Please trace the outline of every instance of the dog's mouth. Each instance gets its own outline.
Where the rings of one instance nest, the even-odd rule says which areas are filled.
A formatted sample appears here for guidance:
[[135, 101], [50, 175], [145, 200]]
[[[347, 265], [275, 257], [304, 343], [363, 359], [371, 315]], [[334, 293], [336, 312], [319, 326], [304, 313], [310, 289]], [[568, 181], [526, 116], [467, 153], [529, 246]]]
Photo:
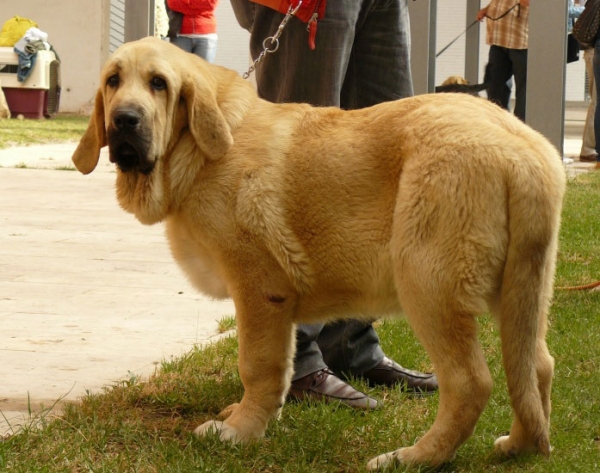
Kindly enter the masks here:
[[128, 141], [112, 140], [109, 139], [109, 157], [110, 161], [116, 164], [122, 172], [126, 173], [131, 172], [139, 172], [145, 175], [151, 174], [155, 163], [147, 158], [147, 152], [142, 149], [141, 150], [139, 145], [135, 145]]

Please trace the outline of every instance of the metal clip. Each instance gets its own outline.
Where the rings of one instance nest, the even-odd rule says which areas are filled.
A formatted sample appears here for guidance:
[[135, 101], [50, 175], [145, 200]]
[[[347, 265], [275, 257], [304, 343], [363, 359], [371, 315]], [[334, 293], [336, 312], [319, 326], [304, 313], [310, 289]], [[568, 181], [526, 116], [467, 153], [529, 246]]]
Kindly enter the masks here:
[[285, 27], [292, 16], [295, 16], [302, 4], [302, 0], [299, 0], [298, 4], [295, 6], [290, 5], [287, 13], [283, 19], [274, 35], [266, 38], [263, 42], [263, 50], [246, 72], [241, 76], [245, 79], [248, 79], [251, 73], [255, 71], [256, 68], [268, 53], [274, 53], [279, 47], [279, 39]]

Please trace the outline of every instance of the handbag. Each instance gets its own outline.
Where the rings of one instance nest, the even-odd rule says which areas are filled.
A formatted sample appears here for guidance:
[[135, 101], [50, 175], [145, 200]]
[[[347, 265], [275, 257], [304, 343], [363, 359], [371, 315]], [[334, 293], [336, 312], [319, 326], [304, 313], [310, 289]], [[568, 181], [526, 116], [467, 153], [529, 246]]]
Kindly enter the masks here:
[[567, 37], [567, 58], [566, 62], [571, 63], [579, 60], [580, 52], [580, 45], [571, 32]]
[[585, 9], [577, 19], [573, 27], [572, 33], [576, 40], [585, 48], [590, 48], [594, 47], [600, 28], [600, 0], [588, 0], [585, 5]]
[[308, 41], [310, 49], [314, 50], [316, 46], [315, 40], [317, 29], [317, 20], [324, 17], [326, 6], [326, 0], [250, 0], [250, 1], [267, 7], [277, 11], [285, 15], [289, 15], [294, 16], [303, 22], [307, 24], [307, 29], [309, 36]]

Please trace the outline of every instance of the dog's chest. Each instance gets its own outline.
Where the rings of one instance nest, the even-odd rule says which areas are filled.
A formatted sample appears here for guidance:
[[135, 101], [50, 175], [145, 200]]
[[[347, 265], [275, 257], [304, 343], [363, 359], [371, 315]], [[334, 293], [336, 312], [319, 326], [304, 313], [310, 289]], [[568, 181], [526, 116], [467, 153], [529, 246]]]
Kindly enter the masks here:
[[229, 292], [218, 263], [208, 248], [194, 233], [194, 229], [189, 227], [182, 221], [175, 218], [168, 218], [166, 226], [166, 232], [173, 257], [194, 286], [201, 292], [213, 298], [224, 299], [229, 297]]

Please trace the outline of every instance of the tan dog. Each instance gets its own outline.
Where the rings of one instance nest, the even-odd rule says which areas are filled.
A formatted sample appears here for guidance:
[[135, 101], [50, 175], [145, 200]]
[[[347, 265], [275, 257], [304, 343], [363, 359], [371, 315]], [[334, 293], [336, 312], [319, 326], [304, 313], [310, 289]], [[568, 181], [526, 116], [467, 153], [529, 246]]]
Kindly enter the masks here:
[[434, 426], [413, 446], [375, 457], [367, 466], [372, 469], [394, 462], [436, 465], [449, 461], [471, 433], [490, 395], [493, 383], [477, 338], [476, 316], [490, 309], [500, 325], [505, 368], [515, 419], [509, 436], [498, 438], [496, 447], [510, 455], [529, 450], [549, 454], [550, 389], [554, 365], [545, 341], [565, 180], [561, 158], [543, 137], [497, 106], [462, 94], [425, 95], [355, 111], [312, 107], [302, 104], [273, 104], [259, 99], [251, 85], [232, 71], [205, 62], [161, 40], [147, 39], [121, 46], [105, 64], [90, 123], [72, 159], [82, 173], [90, 173], [97, 165], [100, 148], [108, 144], [111, 161], [117, 164], [117, 194], [120, 205], [146, 225], [164, 221], [173, 255], [198, 290], [217, 298], [232, 297], [236, 305], [239, 342], [239, 372], [246, 391], [240, 403], [229, 407], [230, 416], [223, 422], [210, 421], [195, 429], [199, 436], [216, 429], [222, 439], [244, 441], [263, 436], [268, 423], [282, 408], [293, 370], [294, 323], [319, 321], [360, 313], [371, 318], [403, 311], [434, 364], [439, 378], [440, 404]]
[[[478, 97], [480, 92], [487, 89], [487, 80], [485, 77], [483, 83], [471, 85], [469, 81], [462, 77], [457, 75], [453, 75], [448, 77], [441, 85], [435, 87], [435, 92], [438, 93], [442, 92], [459, 93], [466, 93]], [[487, 65], [486, 67], [486, 78], [487, 76]]]
[[3, 90], [1, 86], [1, 79], [0, 81], [0, 119], [3, 118], [11, 118], [11, 113]]
[[453, 76], [449, 76], [442, 84], [442, 86], [451, 85], [469, 85], [469, 81], [462, 77], [463, 76], [454, 75]]

